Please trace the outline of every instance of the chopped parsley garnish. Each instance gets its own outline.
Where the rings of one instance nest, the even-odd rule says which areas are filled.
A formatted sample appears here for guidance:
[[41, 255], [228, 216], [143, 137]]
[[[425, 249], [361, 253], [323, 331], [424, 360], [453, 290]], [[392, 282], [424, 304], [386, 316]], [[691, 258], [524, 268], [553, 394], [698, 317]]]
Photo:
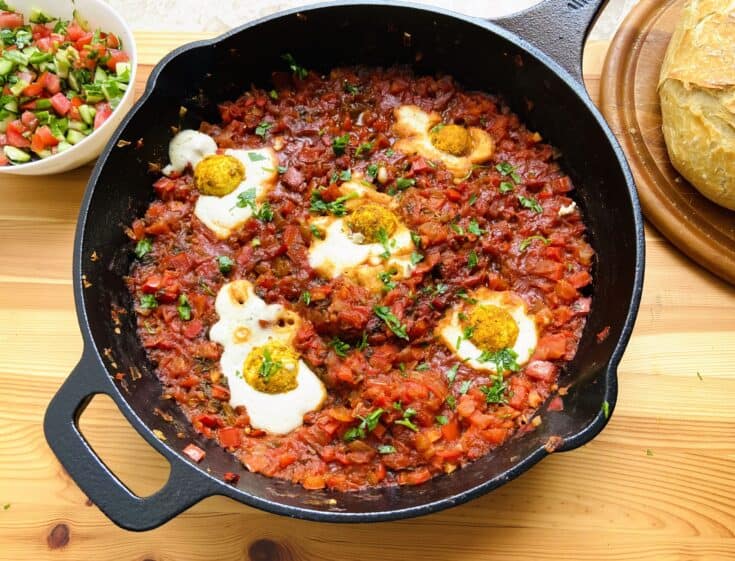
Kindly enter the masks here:
[[450, 394], [446, 397], [445, 401], [450, 409], [453, 410], [456, 408], [456, 400], [455, 396]]
[[261, 138], [265, 139], [268, 131], [273, 125], [263, 120], [255, 129], [255, 134]]
[[374, 179], [377, 175], [378, 173], [378, 169], [379, 169], [377, 164], [374, 163], [367, 166], [367, 176]]
[[470, 297], [467, 293], [466, 289], [462, 288], [462, 289], [458, 290], [456, 294], [459, 298], [471, 304], [475, 304], [479, 301], [477, 299]]
[[504, 176], [510, 176], [515, 183], [517, 184], [521, 183], [521, 179], [516, 170], [514, 166], [508, 162], [501, 162], [494, 168]]
[[322, 239], [323, 235], [316, 226], [312, 224], [309, 229], [311, 233], [314, 237], [318, 239]]
[[297, 64], [293, 56], [289, 53], [285, 53], [282, 58], [289, 66], [292, 72], [300, 79], [305, 79], [308, 75], [308, 70], [305, 68]]
[[609, 403], [606, 399], [602, 404], [601, 409], [605, 419], [608, 419], [610, 411], [609, 407]]
[[219, 271], [224, 275], [230, 273], [235, 264], [234, 260], [227, 256], [218, 256], [217, 260]]
[[385, 411], [381, 408], [378, 408], [365, 417], [357, 417], [362, 420], [359, 425], [350, 429], [344, 434], [343, 439], [349, 442], [358, 439], [364, 439], [368, 432], [372, 432], [377, 426], [380, 418]]
[[187, 297], [185, 294], [181, 294], [178, 300], [177, 310], [180, 318], [185, 321], [189, 321], [191, 318], [191, 307]]
[[273, 218], [273, 211], [268, 201], [259, 207], [257, 206], [255, 201], [256, 195], [256, 190], [254, 187], [240, 193], [237, 198], [236, 206], [239, 208], [251, 208], [254, 217], [264, 222], [270, 222]]
[[399, 420], [395, 421], [395, 424], [401, 425], [406, 427], [415, 432], [419, 432], [419, 429], [414, 423], [409, 420], [416, 415], [416, 411], [412, 408], [408, 408], [403, 411], [403, 418]]
[[251, 162], [254, 162], [263, 161], [267, 159], [264, 155], [254, 152], [248, 152], [248, 157]]
[[465, 380], [461, 385], [459, 390], [461, 395], [465, 395], [469, 390], [471, 385], [471, 381], [469, 380]]
[[351, 348], [349, 344], [341, 340], [335, 336], [329, 344], [334, 350], [336, 355], [342, 358], [346, 357], [348, 352]]
[[276, 100], [279, 98], [278, 93], [275, 89], [271, 89], [268, 94], [271, 99]]
[[386, 156], [391, 157], [395, 154], [395, 152], [392, 148], [388, 148], [385, 152]]
[[443, 415], [440, 415], [435, 417], [436, 423], [442, 426], [448, 424], [448, 422], [449, 422], [447, 417]]
[[393, 314], [387, 306], [375, 306], [373, 309], [374, 313], [380, 318], [397, 337], [405, 340], [409, 340], [405, 326], [401, 324], [397, 317]]
[[339, 156], [345, 153], [346, 148], [349, 144], [350, 137], [348, 132], [343, 135], [338, 137], [335, 137], [332, 141], [332, 147], [335, 155]]
[[501, 194], [505, 194], [514, 190], [514, 189], [513, 185], [509, 182], [501, 182], [499, 186], [499, 190]]
[[536, 200], [532, 198], [527, 198], [519, 194], [518, 199], [521, 205], [525, 208], [532, 210], [537, 213], [543, 213], [543, 207]]
[[383, 455], [395, 453], [396, 452], [396, 448], [394, 446], [390, 445], [382, 445], [378, 447], [378, 452]]
[[278, 173], [282, 175], [289, 169], [285, 166], [282, 166], [280, 164], [277, 168]]
[[391, 254], [390, 247], [391, 249], [391, 244], [388, 236], [386, 232], [382, 227], [377, 232], [377, 236], [379, 243], [383, 246], [384, 252], [380, 254], [380, 257], [385, 260], [389, 258]]
[[398, 190], [404, 190], [417, 184], [415, 179], [409, 178], [399, 177], [401, 178], [397, 178], [395, 183]]
[[482, 230], [479, 226], [479, 225], [475, 219], [472, 219], [468, 227], [468, 231], [472, 234], [477, 235], [475, 236], [480, 236], [485, 233], [485, 230]]
[[493, 386], [481, 386], [479, 389], [485, 396], [486, 403], [491, 404], [503, 404], [507, 402], [506, 396], [507, 390], [507, 386], [501, 373], [493, 378]]
[[434, 295], [437, 295], [446, 293], [449, 288], [450, 287], [446, 284], [442, 283], [437, 283], [434, 287], [433, 291]]
[[471, 326], [468, 326], [463, 329], [462, 336], [467, 340], [471, 339], [474, 333], [475, 327]]
[[344, 85], [344, 89], [345, 93], [351, 94], [353, 95], [359, 93], [360, 89], [359, 86], [351, 84], [345, 80]]
[[360, 351], [364, 351], [368, 346], [368, 340], [367, 333], [363, 332], [360, 342], [356, 348]]
[[496, 352], [483, 351], [477, 359], [480, 363], [491, 362], [494, 364], [499, 372], [511, 371], [516, 372], [520, 370], [520, 366], [517, 362], [518, 354], [513, 350], [509, 348], [506, 348]]
[[410, 259], [411, 264], [414, 266], [421, 262], [424, 258], [424, 256], [419, 253], [415, 252], [412, 252]]
[[452, 223], [451, 222], [450, 227], [453, 231], [459, 235], [463, 235], [466, 233], [465, 232], [464, 228], [460, 225], [456, 223]]
[[269, 382], [271, 377], [281, 369], [282, 365], [281, 363], [272, 359], [270, 352], [268, 348], [263, 348], [263, 358], [258, 373], [261, 378], [267, 383]]
[[303, 291], [300, 296], [300, 300], [307, 306], [309, 306], [311, 302], [311, 295], [309, 291]]
[[353, 192], [349, 193], [348, 195], [342, 196], [331, 202], [325, 202], [321, 195], [320, 190], [313, 190], [311, 196], [311, 201], [310, 212], [314, 213], [325, 214], [330, 213], [336, 216], [341, 216], [345, 215], [347, 211], [345, 202], [358, 196], [358, 194]]
[[390, 290], [396, 288], [397, 284], [391, 278], [396, 272], [392, 270], [390, 271], [384, 271], [378, 274], [378, 277], [384, 285], [385, 289]]
[[350, 169], [346, 169], [348, 170], [344, 170], [339, 173], [339, 179], [344, 182], [349, 181], [352, 179], [352, 174]]
[[143, 309], [155, 309], [158, 305], [157, 299], [154, 295], [150, 294], [143, 294], [140, 298], [140, 307]]
[[550, 241], [549, 239], [543, 236], [539, 235], [535, 235], [529, 237], [525, 239], [520, 243], [519, 248], [521, 252], [525, 251], [531, 244], [535, 240], [542, 241], [545, 245], [549, 245]]
[[148, 238], [143, 238], [138, 241], [134, 250], [135, 254], [138, 259], [143, 259], [146, 255], [152, 251], [152, 241]]
[[372, 151], [373, 147], [373, 142], [362, 142], [358, 147], [355, 153], [355, 157], [359, 157], [364, 154], [367, 154]]
[[429, 364], [424, 362], [424, 363], [419, 364], [416, 366], [416, 370], [419, 371], [425, 371], [429, 370], [430, 367]]
[[468, 260], [467, 264], [470, 269], [474, 269], [478, 264], [478, 258], [477, 253], [473, 250], [469, 253], [468, 258]]
[[447, 381], [448, 381], [450, 385], [453, 384], [456, 378], [460, 364], [458, 363], [454, 365], [446, 372]]
[[419, 248], [422, 246], [422, 241], [421, 236], [417, 233], [412, 231], [410, 232], [411, 238], [415, 246]]
[[477, 194], [475, 194], [473, 193], [470, 198], [468, 202], [468, 203], [470, 206], [474, 205], [477, 200]]

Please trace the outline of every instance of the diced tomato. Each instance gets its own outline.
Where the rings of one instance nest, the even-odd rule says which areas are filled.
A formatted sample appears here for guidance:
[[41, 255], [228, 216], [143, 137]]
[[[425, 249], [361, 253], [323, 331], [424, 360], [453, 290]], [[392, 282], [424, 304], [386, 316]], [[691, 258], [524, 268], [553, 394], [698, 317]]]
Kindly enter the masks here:
[[76, 21], [72, 21], [67, 27], [67, 36], [70, 41], [75, 42], [85, 35], [85, 31]]
[[39, 77], [38, 81], [51, 95], [58, 94], [61, 90], [61, 83], [60, 79], [56, 74], [49, 72], [45, 72]]
[[23, 26], [23, 15], [19, 13], [4, 12], [0, 12], [0, 28], [11, 29], [17, 27]]
[[22, 124], [27, 128], [25, 129], [33, 130], [37, 127], [38, 123], [38, 119], [34, 113], [30, 111], [24, 111], [21, 116], [21, 120]]
[[53, 42], [50, 37], [44, 37], [37, 40], [35, 44], [40, 51], [45, 52], [54, 52], [55, 50]]
[[67, 116], [70, 120], [72, 120], [81, 121], [82, 119], [78, 107], [72, 106]]
[[226, 472], [223, 476], [223, 480], [227, 483], [234, 485], [237, 484], [241, 476], [233, 472]]
[[480, 431], [480, 433], [484, 440], [492, 444], [501, 444], [505, 439], [507, 435], [508, 430], [504, 428], [491, 428]]
[[186, 323], [182, 333], [189, 339], [193, 339], [199, 335], [202, 331], [203, 325], [201, 321], [197, 319], [194, 319]]
[[575, 273], [569, 277], [569, 281], [576, 289], [582, 288], [588, 285], [592, 280], [591, 275], [586, 271], [580, 271]]
[[34, 134], [31, 139], [31, 148], [34, 152], [39, 153], [45, 149], [45, 145], [42, 140], [38, 135]]
[[72, 106], [71, 103], [63, 93], [59, 92], [53, 96], [50, 100], [52, 107], [57, 114], [63, 117], [67, 115]]
[[224, 401], [229, 401], [230, 397], [230, 393], [229, 389], [225, 387], [220, 385], [214, 384], [211, 389], [211, 394], [213, 398]]
[[58, 138], [54, 137], [49, 127], [45, 125], [37, 129], [34, 137], [40, 137], [41, 140], [46, 147], [51, 147], [59, 144]]
[[442, 433], [445, 440], [450, 441], [454, 440], [458, 438], [460, 433], [458, 420], [453, 419], [446, 424], [441, 427]]
[[557, 359], [562, 358], [566, 354], [567, 338], [564, 334], [551, 334], [549, 335], [545, 335], [539, 340], [534, 357], [542, 360], [551, 359]]
[[427, 481], [432, 477], [427, 467], [422, 467], [413, 471], [405, 472], [400, 472], [398, 475], [398, 482], [402, 485], [417, 485]]
[[107, 66], [109, 70], [114, 71], [116, 70], [116, 64], [123, 62], [129, 62], [130, 58], [128, 54], [122, 51], [114, 49], [110, 49], [109, 54], [110, 58], [107, 62]]
[[196, 416], [194, 420], [204, 426], [210, 428], [216, 428], [221, 426], [221, 422], [218, 416], [204, 413]]
[[31, 97], [36, 97], [40, 95], [43, 91], [43, 86], [40, 82], [35, 82], [28, 85], [22, 92], [24, 96]]
[[206, 452], [199, 447], [194, 444], [189, 444], [181, 451], [186, 455], [192, 460], [197, 463], [201, 462], [206, 456]]
[[552, 380], [556, 374], [557, 370], [557, 366], [550, 362], [539, 360], [532, 360], [526, 367], [526, 375], [530, 378], [547, 382]]
[[20, 120], [15, 120], [8, 124], [6, 131], [7, 141], [8, 145], [18, 148], [26, 148], [30, 147], [30, 141], [21, 134], [26, 130]]
[[32, 31], [33, 39], [36, 40], [50, 36], [52, 30], [48, 26], [41, 24], [34, 24], [32, 27]]
[[217, 431], [217, 436], [221, 445], [227, 448], [235, 448], [240, 446], [242, 437], [242, 429], [235, 427], [225, 427], [227, 428], [222, 428]]
[[98, 129], [108, 119], [112, 113], [112, 110], [110, 104], [106, 102], [101, 102], [96, 105], [96, 114], [94, 120], [94, 130]]
[[73, 108], [77, 108], [84, 104], [84, 100], [79, 96], [75, 96], [71, 99], [71, 103]]
[[92, 32], [86, 32], [75, 41], [77, 50], [82, 51], [84, 46], [91, 44], [94, 36]]
[[104, 37], [107, 47], [111, 48], [112, 49], [118, 49], [120, 45], [119, 39], [118, 38], [115, 34], [111, 33], [109, 33]]
[[[4, 152], [0, 151], [0, 167], [9, 165], [9, 161], [7, 157], [4, 154]], [[4, 143], [0, 142], [0, 146]]]

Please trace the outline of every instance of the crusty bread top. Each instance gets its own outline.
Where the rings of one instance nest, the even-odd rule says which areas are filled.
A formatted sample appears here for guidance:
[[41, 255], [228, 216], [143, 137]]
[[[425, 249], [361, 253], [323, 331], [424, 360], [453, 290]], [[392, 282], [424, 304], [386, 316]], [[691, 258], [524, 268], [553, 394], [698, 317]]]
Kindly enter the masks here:
[[[725, 90], [735, 87], [735, 0], [690, 0], [685, 7], [680, 20], [673, 35], [664, 60], [659, 81], [659, 86], [668, 78], [679, 80], [686, 87], [693, 85], [704, 89]], [[735, 94], [727, 103], [729, 110], [735, 112]]]

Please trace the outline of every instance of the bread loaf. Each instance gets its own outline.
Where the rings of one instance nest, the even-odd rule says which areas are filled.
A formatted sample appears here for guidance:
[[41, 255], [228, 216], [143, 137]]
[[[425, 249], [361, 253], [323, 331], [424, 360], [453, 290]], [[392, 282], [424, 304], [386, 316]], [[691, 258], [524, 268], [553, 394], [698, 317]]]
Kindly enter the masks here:
[[719, 205], [735, 210], [735, 0], [688, 0], [666, 52], [658, 86], [663, 122], [663, 134], [671, 161], [677, 171], [704, 195]]

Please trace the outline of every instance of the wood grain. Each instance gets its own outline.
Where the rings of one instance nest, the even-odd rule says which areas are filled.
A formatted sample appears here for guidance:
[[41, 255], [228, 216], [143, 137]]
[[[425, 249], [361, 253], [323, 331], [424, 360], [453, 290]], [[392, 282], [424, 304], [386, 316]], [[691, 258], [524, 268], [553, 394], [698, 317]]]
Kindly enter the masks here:
[[[580, 450], [551, 457], [530, 472], [492, 494], [455, 509], [419, 519], [393, 523], [342, 526], [301, 522], [266, 514], [220, 497], [209, 498], [159, 529], [135, 536], [113, 526], [84, 496], [59, 465], [43, 439], [41, 424], [46, 404], [81, 355], [81, 345], [71, 291], [71, 248], [77, 209], [89, 168], [43, 180], [3, 179], [0, 215], [0, 560], [233, 561], [362, 560], [376, 558], [389, 560], [618, 561], [678, 561], [735, 559], [735, 413], [735, 290], [682, 256], [655, 230], [647, 228], [648, 257], [644, 296], [633, 338], [620, 368], [620, 397], [609, 426], [598, 438]], [[82, 417], [82, 427], [95, 448], [137, 493], [151, 493], [167, 477], [167, 464], [138, 437], [107, 399], [96, 399]], [[150, 64], [181, 41], [181, 35], [138, 35], [143, 62]], [[585, 64], [590, 91], [595, 97], [606, 44], [588, 45]], [[139, 89], [150, 66], [142, 66]]]
[[670, 163], [661, 128], [661, 116], [657, 87], [661, 65], [672, 33], [686, 0], [643, 0], [631, 11], [612, 40], [603, 71], [603, 79], [600, 85], [600, 107], [625, 150], [637, 182], [644, 213], [676, 246], [714, 273], [735, 284], [735, 213], [711, 202], [681, 177]]

